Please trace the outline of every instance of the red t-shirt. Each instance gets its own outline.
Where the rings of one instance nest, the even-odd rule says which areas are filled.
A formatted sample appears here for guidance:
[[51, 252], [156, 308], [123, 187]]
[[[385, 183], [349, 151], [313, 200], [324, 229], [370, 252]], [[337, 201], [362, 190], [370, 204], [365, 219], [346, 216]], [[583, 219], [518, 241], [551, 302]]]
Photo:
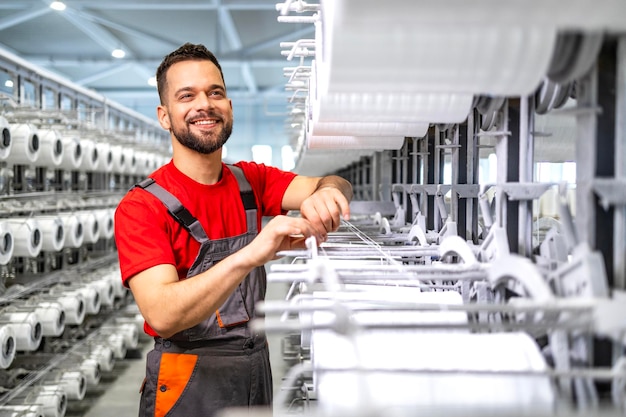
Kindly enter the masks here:
[[[115, 237], [123, 282], [127, 286], [128, 279], [142, 271], [160, 264], [171, 264], [175, 266], [181, 279], [185, 277], [197, 254], [200, 245], [168, 212], [163, 203], [150, 193], [142, 189], [134, 188], [123, 197], [115, 212]], [[211, 185], [200, 184], [183, 174], [170, 162], [150, 175], [157, 183], [178, 198], [182, 204], [192, 215], [198, 219], [210, 239], [216, 239], [239, 235], [246, 232], [246, 219], [238, 188], [236, 177], [224, 165], [222, 177], [218, 183]], [[260, 164], [249, 162], [240, 162], [235, 164], [242, 169], [254, 192], [258, 209], [258, 226], [260, 231], [262, 216], [273, 216], [286, 213], [281, 209], [282, 197], [296, 174]]]

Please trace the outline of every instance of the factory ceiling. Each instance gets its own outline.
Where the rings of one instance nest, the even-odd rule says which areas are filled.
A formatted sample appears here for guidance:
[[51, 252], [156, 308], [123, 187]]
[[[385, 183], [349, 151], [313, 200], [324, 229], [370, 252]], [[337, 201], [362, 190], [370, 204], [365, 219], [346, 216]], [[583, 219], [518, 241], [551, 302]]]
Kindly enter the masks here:
[[[221, 61], [228, 90], [233, 102], [236, 124], [229, 150], [240, 159], [250, 158], [249, 148], [254, 144], [267, 144], [278, 150], [289, 141], [283, 129], [288, 109], [288, 96], [283, 68], [290, 65], [281, 54], [280, 43], [314, 37], [313, 25], [309, 23], [280, 23], [275, 0], [192, 0], [170, 1], [148, 0], [64, 0], [65, 10], [54, 10], [49, 0], [1, 0], [0, 5], [0, 47], [45, 70], [67, 79], [80, 86], [93, 90], [122, 105], [156, 120], [155, 108], [158, 103], [156, 88], [148, 83], [164, 55], [186, 42], [205, 44]], [[125, 53], [121, 59], [112, 56], [114, 49]]]

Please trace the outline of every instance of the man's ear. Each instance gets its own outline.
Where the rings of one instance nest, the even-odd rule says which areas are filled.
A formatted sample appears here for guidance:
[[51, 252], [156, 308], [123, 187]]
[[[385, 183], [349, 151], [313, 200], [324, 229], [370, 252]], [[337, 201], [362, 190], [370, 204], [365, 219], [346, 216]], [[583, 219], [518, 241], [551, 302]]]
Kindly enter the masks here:
[[171, 125], [169, 115], [166, 107], [162, 105], [158, 105], [160, 106], [157, 106], [157, 117], [161, 126], [166, 130], [170, 131]]

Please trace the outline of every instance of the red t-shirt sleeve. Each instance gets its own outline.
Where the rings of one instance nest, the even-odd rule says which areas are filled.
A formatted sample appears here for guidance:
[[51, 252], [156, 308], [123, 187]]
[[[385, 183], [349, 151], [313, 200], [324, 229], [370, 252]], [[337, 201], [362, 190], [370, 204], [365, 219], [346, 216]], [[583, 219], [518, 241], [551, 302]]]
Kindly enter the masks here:
[[117, 247], [122, 278], [126, 287], [129, 278], [142, 271], [160, 264], [169, 264], [176, 265], [168, 231], [169, 226], [166, 220], [168, 216], [167, 211], [161, 202], [144, 190], [136, 189], [126, 195], [117, 207], [115, 214], [115, 239]]

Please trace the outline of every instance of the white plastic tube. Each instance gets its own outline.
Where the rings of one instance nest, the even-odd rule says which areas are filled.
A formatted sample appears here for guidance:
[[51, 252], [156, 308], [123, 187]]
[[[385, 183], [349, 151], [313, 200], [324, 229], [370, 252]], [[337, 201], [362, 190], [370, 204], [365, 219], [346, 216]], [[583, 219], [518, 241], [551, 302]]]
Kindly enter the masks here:
[[13, 233], [9, 224], [5, 221], [0, 221], [0, 265], [7, 265], [13, 257], [14, 249], [14, 240]]
[[14, 246], [13, 257], [29, 257], [33, 258], [38, 256], [41, 251], [43, 242], [39, 225], [35, 218], [10, 218], [5, 221], [9, 225], [13, 238]]
[[94, 141], [90, 139], [81, 139], [80, 144], [82, 151], [82, 157], [81, 162], [79, 168], [83, 171], [95, 171], [99, 158], [99, 152]]
[[95, 170], [99, 172], [107, 173], [112, 171], [113, 167], [113, 153], [111, 149], [111, 145], [109, 143], [101, 142], [96, 142], [96, 148], [98, 152], [98, 158]]
[[62, 249], [65, 241], [65, 229], [64, 224], [61, 218], [57, 216], [38, 216], [36, 218], [41, 231], [42, 247], [42, 251], [48, 251], [57, 252]]
[[64, 151], [61, 163], [59, 167], [63, 169], [70, 170], [78, 170], [81, 166], [83, 158], [83, 149], [80, 141], [77, 137], [71, 136], [64, 136], [62, 140], [65, 152]]
[[40, 151], [40, 143], [38, 130], [34, 125], [28, 124], [11, 124], [10, 126], [11, 136], [13, 144], [7, 161], [14, 164], [34, 164], [38, 159]]
[[63, 156], [65, 152], [63, 143], [60, 133], [55, 129], [40, 129], [38, 131], [40, 143], [40, 148], [39, 157], [37, 161], [37, 165], [55, 169], [60, 167], [63, 160]]
[[83, 210], [78, 212], [77, 210], [76, 215], [82, 224], [84, 236], [83, 243], [95, 243], [99, 240], [100, 234], [100, 227], [97, 219], [93, 210]]
[[16, 350], [21, 351], [34, 351], [38, 349], [42, 340], [42, 328], [40, 320], [35, 312], [24, 312], [18, 311], [12, 312], [8, 311], [0, 315], [0, 323], [10, 326], [13, 330], [15, 335], [15, 340]]
[[5, 161], [9, 157], [13, 143], [10, 125], [8, 121], [4, 117], [0, 116], [0, 160]]
[[78, 248], [82, 246], [84, 239], [84, 229], [83, 224], [79, 217], [75, 213], [67, 212], [62, 213], [57, 214], [61, 219], [63, 223], [65, 232], [65, 237], [63, 245], [64, 248]]
[[0, 369], [6, 369], [10, 367], [13, 362], [15, 358], [16, 352], [16, 346], [15, 333], [13, 327], [4, 323], [3, 325], [0, 325]]

